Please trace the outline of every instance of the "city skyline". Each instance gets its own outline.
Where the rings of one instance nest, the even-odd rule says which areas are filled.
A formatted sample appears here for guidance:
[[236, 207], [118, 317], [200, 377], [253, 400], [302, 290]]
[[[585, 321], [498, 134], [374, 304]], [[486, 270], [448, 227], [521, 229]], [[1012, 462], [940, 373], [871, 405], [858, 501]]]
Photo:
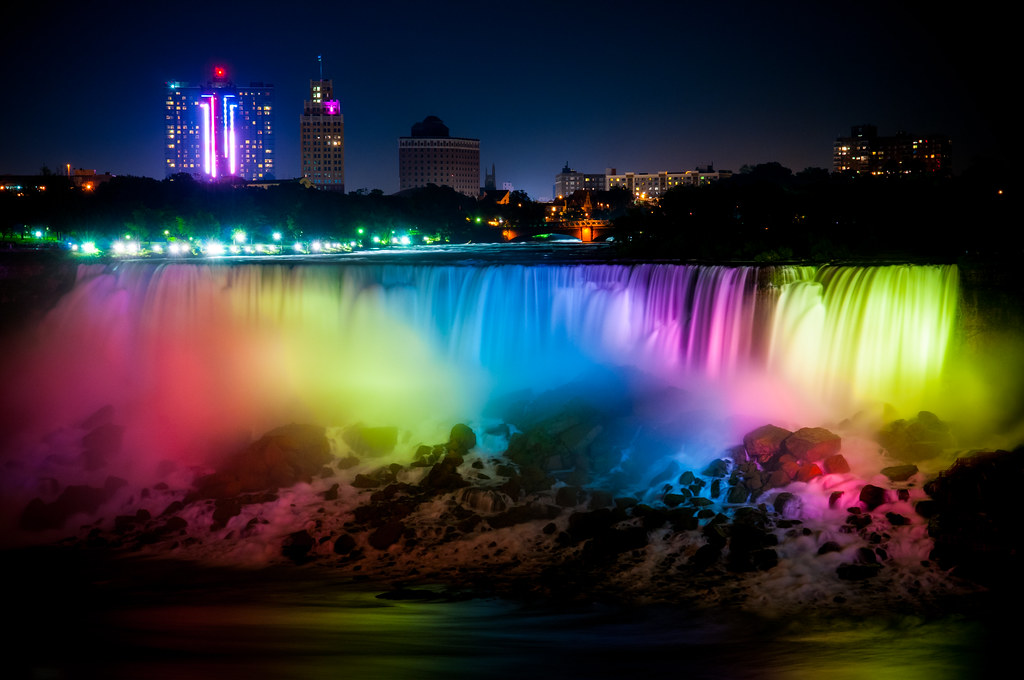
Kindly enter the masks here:
[[741, 2], [718, 8], [686, 8], [658, 3], [648, 13], [599, 1], [583, 9], [526, 3], [513, 10], [452, 2], [439, 9], [399, 2], [386, 14], [372, 8], [323, 8], [320, 23], [332, 27], [324, 40], [311, 39], [304, 15], [270, 2], [221, 3], [215, 12], [197, 3], [183, 3], [172, 12], [113, 1], [90, 7], [66, 7], [53, 16], [31, 7], [27, 19], [7, 24], [3, 37], [4, 62], [14, 65], [0, 113], [0, 173], [34, 173], [45, 165], [56, 171], [68, 164], [116, 174], [163, 177], [162, 96], [166, 80], [199, 78], [221, 63], [235, 82], [260, 81], [275, 85], [277, 179], [301, 175], [298, 116], [323, 54], [323, 77], [332, 79], [345, 121], [345, 188], [398, 191], [397, 140], [426, 115], [436, 115], [461, 136], [480, 139], [480, 164], [496, 165], [498, 185], [507, 182], [537, 198], [550, 197], [554, 177], [566, 162], [582, 172], [601, 172], [608, 167], [641, 172], [678, 171], [712, 163], [716, 169], [738, 171], [742, 165], [776, 161], [797, 171], [809, 166], [831, 168], [833, 141], [855, 125], [870, 123], [882, 130], [946, 135], [953, 140], [957, 173], [981, 157], [1010, 156], [999, 140], [1010, 129], [1008, 31], [996, 18], [925, 16], [900, 3], [790, 3], [779, 8]]

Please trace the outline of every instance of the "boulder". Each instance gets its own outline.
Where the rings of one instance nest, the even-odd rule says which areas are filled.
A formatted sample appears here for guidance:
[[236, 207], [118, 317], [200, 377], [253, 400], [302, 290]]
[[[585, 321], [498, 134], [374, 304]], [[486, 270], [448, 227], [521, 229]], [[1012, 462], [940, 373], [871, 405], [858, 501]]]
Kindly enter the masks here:
[[782, 446], [785, 451], [799, 460], [807, 462], [814, 462], [838, 454], [841, 448], [841, 438], [828, 430], [821, 428], [802, 428], [793, 433], [782, 442]]
[[289, 487], [300, 481], [309, 482], [331, 459], [329, 443], [321, 426], [291, 424], [271, 431], [243, 450], [229, 457], [217, 467], [217, 471], [196, 480], [197, 496], [201, 498], [226, 498], [243, 493]]
[[743, 437], [744, 449], [749, 457], [763, 463], [771, 459], [780, 453], [783, 441], [793, 434], [791, 431], [770, 424], [757, 428]]

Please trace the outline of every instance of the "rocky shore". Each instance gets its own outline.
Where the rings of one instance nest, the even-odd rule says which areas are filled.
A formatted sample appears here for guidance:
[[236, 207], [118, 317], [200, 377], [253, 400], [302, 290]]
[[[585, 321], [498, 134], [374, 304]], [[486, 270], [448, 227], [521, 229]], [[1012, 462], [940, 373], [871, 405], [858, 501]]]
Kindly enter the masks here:
[[[161, 483], [134, 492], [113, 475], [102, 486], [72, 485], [31, 501], [20, 514], [20, 529], [29, 532], [62, 531], [73, 534], [62, 543], [84, 550], [148, 556], [240, 567], [292, 564], [297, 569], [324, 569], [341, 581], [370, 583], [401, 593], [418, 584], [437, 584], [464, 592], [531, 599], [661, 601], [779, 610], [839, 606], [912, 609], [942, 596], [1013, 585], [1020, 567], [1021, 529], [1012, 503], [1024, 469], [1024, 450], [965, 454], [943, 473], [926, 475], [916, 464], [949, 443], [948, 427], [931, 413], [888, 424], [871, 445], [882, 457], [861, 456], [858, 447], [821, 426], [790, 430], [768, 424], [746, 434], [738, 444], [699, 469], [687, 469], [670, 458], [638, 485], [635, 471], [614, 461], [621, 453], [595, 411], [572, 401], [542, 416], [491, 425], [481, 436], [506, 444], [502, 452], [487, 451], [469, 425], [455, 424], [446, 442], [418, 445], [410, 462], [389, 462], [399, 441], [396, 428], [352, 426], [337, 434], [318, 426], [294, 424], [275, 429], [180, 490]], [[108, 414], [97, 414], [83, 438], [83, 461], [101, 467], [104, 452], [118, 446], [118, 429]]]

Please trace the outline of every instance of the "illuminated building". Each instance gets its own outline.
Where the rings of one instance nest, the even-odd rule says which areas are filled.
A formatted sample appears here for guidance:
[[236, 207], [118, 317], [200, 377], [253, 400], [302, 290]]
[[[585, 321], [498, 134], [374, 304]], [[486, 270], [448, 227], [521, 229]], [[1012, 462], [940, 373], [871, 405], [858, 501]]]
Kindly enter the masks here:
[[411, 136], [399, 138], [399, 176], [400, 191], [423, 187], [432, 184], [449, 187], [468, 196], [477, 197], [480, 192], [480, 143], [478, 139], [451, 137], [447, 126], [436, 116], [429, 116], [422, 121], [412, 125]]
[[728, 178], [732, 176], [731, 171], [716, 171], [709, 164], [707, 167], [684, 171], [672, 172], [664, 171], [656, 173], [641, 173], [627, 172], [619, 175], [615, 169], [608, 169], [605, 176], [606, 188], [610, 190], [615, 189], [623, 189], [629, 191], [634, 198], [642, 200], [657, 198], [669, 190], [679, 186], [703, 186], [719, 180]]
[[200, 178], [211, 180], [233, 177], [254, 180], [273, 178], [274, 166], [273, 85], [254, 82], [244, 87], [237, 87], [229, 80], [223, 67], [215, 67], [213, 78], [203, 86], [194, 86], [184, 82], [172, 81], [166, 83], [165, 114], [165, 174], [188, 173]]
[[333, 80], [310, 80], [310, 99], [304, 102], [303, 112], [300, 118], [301, 158], [302, 177], [307, 178], [315, 188], [344, 191], [344, 120], [339, 101], [333, 97]]
[[561, 172], [555, 177], [554, 196], [559, 197], [567, 197], [578, 191], [602, 191], [606, 189], [605, 174], [587, 174], [575, 171], [566, 163]]
[[894, 136], [878, 136], [875, 125], [852, 126], [850, 137], [838, 137], [833, 144], [833, 171], [838, 173], [879, 175], [934, 174], [950, 175], [952, 170], [951, 151], [951, 140], [941, 135], [915, 136], [900, 131]]

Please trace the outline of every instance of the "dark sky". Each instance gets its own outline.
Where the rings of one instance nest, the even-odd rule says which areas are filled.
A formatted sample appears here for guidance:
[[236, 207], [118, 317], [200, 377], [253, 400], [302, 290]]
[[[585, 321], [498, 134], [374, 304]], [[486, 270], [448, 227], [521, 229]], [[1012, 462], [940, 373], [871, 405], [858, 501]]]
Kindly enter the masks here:
[[213, 64], [225, 64], [234, 82], [264, 81], [275, 84], [278, 178], [299, 173], [298, 117], [323, 53], [325, 77], [333, 78], [346, 120], [346, 187], [397, 191], [397, 139], [427, 115], [441, 116], [454, 135], [481, 139], [481, 168], [496, 164], [498, 183], [508, 181], [536, 198], [550, 196], [554, 177], [565, 162], [583, 172], [684, 170], [711, 162], [720, 170], [775, 160], [797, 171], [808, 166], [831, 167], [831, 143], [855, 124], [875, 123], [884, 136], [902, 129], [915, 134], [944, 133], [952, 138], [957, 172], [983, 157], [1000, 155], [1010, 119], [1009, 84], [1019, 81], [1009, 46], [1011, 19], [986, 1], [962, 5], [958, 13], [943, 13], [938, 4], [887, 2], [525, 2], [483, 3], [443, 2], [103, 2], [18, 3], [27, 18], [8, 16], [0, 30], [5, 98], [0, 109], [0, 173], [29, 173], [71, 166], [163, 178], [163, 85], [166, 80], [205, 81]]

